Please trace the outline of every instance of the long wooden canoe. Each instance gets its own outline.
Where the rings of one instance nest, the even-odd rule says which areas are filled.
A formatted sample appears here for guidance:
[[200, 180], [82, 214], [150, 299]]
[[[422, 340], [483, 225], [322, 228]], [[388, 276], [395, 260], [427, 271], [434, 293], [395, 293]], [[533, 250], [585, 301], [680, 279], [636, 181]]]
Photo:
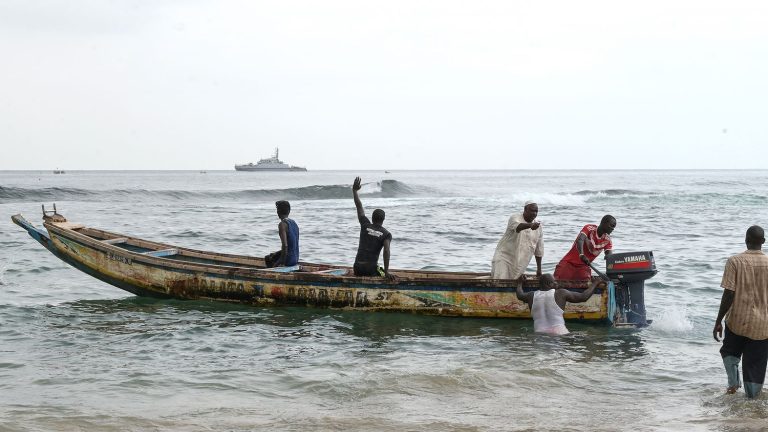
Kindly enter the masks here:
[[[516, 281], [490, 279], [488, 273], [393, 270], [396, 282], [378, 277], [356, 277], [349, 267], [304, 263], [294, 267], [271, 269], [266, 268], [263, 258], [201, 251], [142, 239], [70, 222], [60, 215], [44, 216], [44, 229], [37, 228], [20, 215], [13, 216], [12, 220], [59, 259], [100, 280], [139, 296], [232, 302], [254, 305], [296, 305], [374, 311], [393, 311], [445, 316], [531, 319], [528, 307], [517, 299], [515, 293]], [[620, 324], [621, 314], [614, 312], [615, 294], [612, 283], [599, 283], [594, 294], [586, 303], [566, 305], [565, 319]], [[536, 290], [539, 280], [532, 276], [527, 278], [524, 287], [526, 291]], [[566, 284], [570, 290], [584, 290], [587, 286], [586, 281]]]

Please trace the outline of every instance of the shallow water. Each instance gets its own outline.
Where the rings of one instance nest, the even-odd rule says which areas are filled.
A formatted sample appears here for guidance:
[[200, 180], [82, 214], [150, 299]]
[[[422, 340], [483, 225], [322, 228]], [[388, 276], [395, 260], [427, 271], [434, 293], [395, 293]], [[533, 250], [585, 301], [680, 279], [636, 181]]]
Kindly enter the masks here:
[[[744, 250], [743, 235], [750, 224], [768, 225], [768, 171], [536, 171], [235, 173], [209, 171], [206, 175], [195, 172], [68, 172], [64, 175], [35, 172], [0, 172], [0, 261], [0, 430], [199, 430], [204, 429], [357, 430], [761, 430], [768, 422], [768, 396], [750, 402], [742, 394], [724, 396], [726, 379], [711, 331], [721, 293], [720, 278], [726, 257]], [[443, 318], [296, 308], [265, 308], [138, 298], [96, 280], [60, 262], [9, 221], [12, 214], [24, 213], [30, 221], [38, 222], [40, 204], [54, 202], [67, 219], [110, 230], [194, 248], [261, 256], [278, 247], [274, 199], [289, 199], [301, 231], [301, 260], [350, 265], [355, 256], [358, 229], [349, 187], [357, 174], [365, 181], [362, 198], [368, 212], [379, 206], [387, 211], [386, 227], [393, 233], [392, 267], [488, 271], [493, 251], [511, 213], [519, 210], [526, 198], [538, 201], [545, 238], [544, 271], [552, 271], [584, 223], [595, 223], [607, 212], [619, 219], [613, 240], [617, 251], [654, 250], [659, 274], [646, 284], [647, 307], [654, 324], [644, 330], [622, 330], [570, 323], [571, 335], [559, 338], [533, 334], [530, 321]]]

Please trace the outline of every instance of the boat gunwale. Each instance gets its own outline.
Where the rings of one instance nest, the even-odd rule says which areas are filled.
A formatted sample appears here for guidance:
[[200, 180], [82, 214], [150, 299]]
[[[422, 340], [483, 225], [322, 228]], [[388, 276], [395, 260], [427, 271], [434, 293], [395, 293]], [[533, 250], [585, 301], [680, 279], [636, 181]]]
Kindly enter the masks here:
[[[200, 258], [223, 257], [260, 261], [264, 259], [242, 255], [222, 254], [186, 248], [164, 243], [149, 241], [139, 238], [88, 227], [73, 229], [62, 227], [53, 222], [44, 222], [45, 229], [56, 232], [59, 236], [76, 241], [92, 249], [130, 256], [131, 259], [147, 265], [176, 269], [187, 272], [198, 272], [243, 277], [260, 280], [270, 280], [285, 283], [317, 282], [340, 283], [351, 286], [372, 287], [397, 287], [405, 289], [420, 289], [439, 286], [449, 289], [453, 288], [466, 290], [486, 288], [495, 291], [515, 291], [516, 281], [510, 280], [483, 278], [484, 273], [423, 271], [413, 270], [392, 270], [397, 275], [406, 274], [395, 282], [377, 277], [325, 274], [312, 272], [333, 269], [349, 269], [349, 267], [303, 263], [299, 263], [306, 268], [316, 270], [305, 272], [270, 272], [258, 267], [230, 266], [200, 263], [176, 260], [171, 257], [157, 257], [129, 250], [97, 239], [79, 231], [92, 231], [108, 235], [153, 245], [155, 250], [172, 248]], [[568, 289], [585, 290], [587, 283], [582, 281], [574, 281], [567, 285]], [[526, 291], [534, 289], [538, 279], [534, 276], [526, 278], [525, 287]], [[597, 288], [600, 290], [606, 286], [602, 282]], [[459, 275], [473, 277], [455, 277]], [[233, 262], [219, 259], [219, 261]]]

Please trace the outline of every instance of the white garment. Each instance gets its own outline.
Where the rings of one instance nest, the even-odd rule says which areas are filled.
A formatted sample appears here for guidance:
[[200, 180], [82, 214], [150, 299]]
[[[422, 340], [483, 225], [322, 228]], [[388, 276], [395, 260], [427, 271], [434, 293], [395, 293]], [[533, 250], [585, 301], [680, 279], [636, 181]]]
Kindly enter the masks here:
[[526, 223], [521, 212], [510, 217], [506, 231], [498, 244], [493, 257], [491, 275], [495, 279], [518, 279], [525, 271], [533, 256], [542, 257], [544, 250], [542, 225], [535, 230], [525, 229], [516, 233], [517, 226], [521, 223]]
[[534, 320], [534, 330], [538, 333], [544, 333], [556, 335], [568, 334], [569, 332], [565, 325], [563, 314], [563, 309], [555, 302], [555, 288], [545, 291], [538, 290], [534, 292], [534, 296], [531, 308], [531, 312]]

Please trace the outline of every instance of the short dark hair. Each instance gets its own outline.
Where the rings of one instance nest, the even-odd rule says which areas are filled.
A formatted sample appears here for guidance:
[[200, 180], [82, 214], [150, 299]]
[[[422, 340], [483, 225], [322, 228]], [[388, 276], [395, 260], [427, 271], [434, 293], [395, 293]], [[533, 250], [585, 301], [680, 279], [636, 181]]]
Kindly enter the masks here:
[[609, 214], [606, 214], [601, 220], [600, 224], [602, 225], [611, 221], [616, 222], [616, 218]]
[[372, 214], [372, 222], [375, 223], [383, 223], [383, 222], [385, 218], [385, 214], [384, 210], [380, 209], [375, 209]]
[[757, 225], [753, 225], [747, 230], [746, 234], [746, 238], [748, 242], [755, 243], [760, 243], [764, 242], [764, 232], [763, 228]]
[[284, 200], [280, 200], [275, 202], [276, 207], [278, 214], [282, 215], [286, 215], [290, 214], [291, 207], [289, 202]]

